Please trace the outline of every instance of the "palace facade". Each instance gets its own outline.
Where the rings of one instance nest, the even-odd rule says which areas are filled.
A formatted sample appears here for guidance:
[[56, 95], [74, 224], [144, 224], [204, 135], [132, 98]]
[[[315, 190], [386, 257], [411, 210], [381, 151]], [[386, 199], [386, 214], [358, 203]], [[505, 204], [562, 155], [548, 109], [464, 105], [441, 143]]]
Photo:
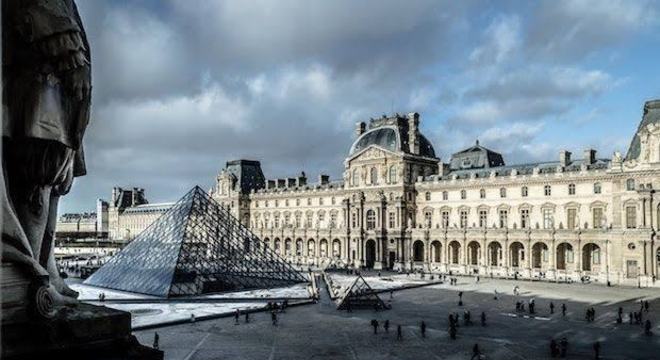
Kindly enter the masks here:
[[[508, 165], [502, 155], [479, 144], [452, 154], [447, 161], [442, 161], [427, 138], [419, 130], [420, 116], [416, 113], [379, 118], [357, 124], [354, 142], [344, 162], [343, 180], [332, 181], [324, 174], [312, 183], [305, 175], [271, 180], [266, 179], [258, 161], [242, 160], [229, 161], [218, 175], [210, 193], [247, 227], [291, 263], [409, 270], [418, 269], [447, 273], [569, 281], [587, 277], [593, 281], [646, 286], [660, 285], [655, 279], [660, 271], [660, 249], [655, 230], [660, 226], [660, 202], [654, 191], [660, 187], [660, 100], [645, 102], [641, 121], [624, 158], [617, 152], [610, 158], [600, 157], [594, 149], [587, 149], [578, 157], [563, 149], [554, 161]], [[169, 208], [171, 204], [148, 204], [143, 189], [126, 190], [115, 187], [111, 201], [97, 218], [104, 219], [110, 240], [130, 240]]]
[[506, 164], [502, 155], [479, 144], [455, 153], [445, 163], [438, 157], [431, 143], [419, 130], [420, 116], [416, 113], [381, 118], [357, 124], [355, 140], [344, 163], [343, 180], [332, 181], [322, 174], [316, 183], [308, 183], [306, 175], [265, 181], [259, 162], [244, 160], [230, 161], [217, 177], [211, 194], [279, 254], [294, 263], [400, 269], [420, 269], [431, 271], [556, 280], [578, 280], [584, 276], [593, 281], [653, 286], [660, 268], [660, 251], [655, 230], [660, 224], [660, 203], [654, 195], [660, 184], [660, 100], [645, 102], [643, 117], [624, 158], [617, 152], [610, 158], [599, 157], [594, 149], [585, 149], [580, 159], [564, 149], [554, 161], [513, 165]]

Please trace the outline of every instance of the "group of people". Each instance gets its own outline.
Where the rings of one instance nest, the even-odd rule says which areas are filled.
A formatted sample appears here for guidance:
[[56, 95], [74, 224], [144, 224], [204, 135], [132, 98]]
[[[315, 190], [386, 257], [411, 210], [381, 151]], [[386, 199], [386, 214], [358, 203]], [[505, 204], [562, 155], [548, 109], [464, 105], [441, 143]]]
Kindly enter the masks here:
[[[380, 325], [379, 321], [375, 319], [372, 319], [370, 323], [370, 324], [373, 328], [374, 334], [378, 334], [378, 330]], [[397, 340], [401, 340], [403, 339], [402, 332], [402, 327], [399, 323], [399, 325], [397, 325]], [[385, 320], [383, 326], [384, 331], [385, 329], [385, 333], [389, 333], [390, 326], [390, 322], [389, 320]], [[423, 320], [422, 323], [421, 327], [422, 331], [422, 336], [425, 337], [426, 325]]]
[[585, 318], [587, 322], [593, 322], [595, 319], [595, 309], [592, 307], [591, 307], [586, 310]]
[[566, 337], [562, 337], [558, 343], [555, 339], [551, 339], [550, 346], [550, 350], [551, 356], [552, 358], [561, 357], [566, 357], [567, 353], [568, 345], [568, 341]]

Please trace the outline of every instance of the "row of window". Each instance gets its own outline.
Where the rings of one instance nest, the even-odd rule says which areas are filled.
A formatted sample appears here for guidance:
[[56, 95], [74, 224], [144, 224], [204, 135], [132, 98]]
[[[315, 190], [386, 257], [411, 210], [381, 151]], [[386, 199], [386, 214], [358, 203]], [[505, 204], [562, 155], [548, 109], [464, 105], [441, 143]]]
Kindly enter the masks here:
[[[255, 207], [259, 207], [262, 203], [264, 207], [269, 207], [271, 203], [268, 199], [264, 201], [255, 201]], [[324, 205], [325, 201], [324, 202], [324, 197], [319, 197], [317, 203], [319, 205]], [[284, 199], [283, 206], [286, 207], [290, 206], [290, 202], [289, 199]], [[295, 206], [301, 206], [301, 199], [296, 197], [295, 202]], [[281, 202], [277, 199], [273, 201], [274, 207], [279, 207]], [[308, 206], [311, 206], [313, 202], [312, 198], [307, 198], [306, 202]], [[332, 196], [330, 201], [331, 205], [336, 205], [336, 198]]]
[[[602, 185], [599, 183], [594, 183], [593, 188], [593, 194], [602, 194]], [[568, 195], [576, 195], [576, 185], [572, 183], [568, 185]], [[544, 196], [552, 196], [552, 185], [544, 185]], [[507, 198], [507, 188], [499, 188], [499, 194], [500, 198]], [[521, 197], [527, 197], [529, 193], [529, 190], [527, 186], [523, 186], [521, 189]], [[479, 189], [479, 196], [481, 200], [486, 198], [486, 189]], [[464, 200], [467, 199], [467, 190], [460, 190], [460, 199]], [[442, 191], [442, 200], [449, 200], [449, 191]], [[425, 192], [425, 200], [430, 201], [431, 199], [431, 192]]]
[[[253, 226], [257, 228], [285, 228], [290, 227], [301, 228], [303, 224], [303, 213], [297, 212], [293, 214], [293, 219], [290, 213], [285, 213], [282, 215], [278, 213], [273, 214], [272, 223], [270, 220], [270, 214], [265, 213], [262, 218], [261, 214], [255, 214]], [[325, 211], [318, 211], [315, 224], [314, 220], [314, 212], [306, 212], [304, 220], [304, 228], [313, 228], [316, 224], [316, 228], [320, 228], [326, 225], [328, 228], [333, 229], [337, 227], [338, 223], [338, 211], [332, 211], [329, 213], [328, 224], [325, 223], [326, 220]]]

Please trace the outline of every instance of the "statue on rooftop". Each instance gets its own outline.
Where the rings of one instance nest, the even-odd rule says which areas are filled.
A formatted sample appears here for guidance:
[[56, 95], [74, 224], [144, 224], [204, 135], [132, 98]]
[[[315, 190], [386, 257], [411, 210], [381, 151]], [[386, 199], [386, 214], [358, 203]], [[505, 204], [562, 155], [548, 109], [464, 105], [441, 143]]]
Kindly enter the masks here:
[[38, 295], [31, 295], [38, 314], [45, 317], [52, 316], [58, 305], [76, 302], [77, 293], [69, 288], [60, 277], [54, 258], [54, 236], [59, 198], [69, 192], [73, 179], [86, 174], [82, 142], [89, 119], [91, 91], [91, 77], [90, 50], [77, 8], [73, 0], [2, 0], [3, 145], [2, 162], [3, 169], [2, 182], [2, 263], [16, 268], [33, 283], [37, 283]]

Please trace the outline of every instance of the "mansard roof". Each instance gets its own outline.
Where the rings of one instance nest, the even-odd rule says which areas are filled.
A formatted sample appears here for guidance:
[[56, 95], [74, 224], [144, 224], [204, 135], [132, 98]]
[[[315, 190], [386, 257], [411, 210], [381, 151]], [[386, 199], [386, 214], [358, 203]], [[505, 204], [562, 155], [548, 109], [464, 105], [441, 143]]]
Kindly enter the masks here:
[[643, 117], [632, 140], [627, 153], [625, 160], [630, 160], [637, 159], [640, 154], [640, 140], [638, 134], [643, 128], [650, 124], [656, 124], [660, 123], [660, 100], [652, 100], [646, 102], [644, 106], [643, 113]]
[[390, 151], [431, 158], [436, 158], [436, 153], [431, 143], [421, 132], [418, 136], [419, 148], [419, 154], [413, 154], [410, 148], [409, 139], [409, 120], [405, 117], [397, 114], [392, 117], [384, 117], [380, 119], [371, 119], [368, 130], [359, 136], [350, 149], [349, 156], [352, 156], [372, 145], [375, 145]]
[[481, 168], [479, 169], [505, 166], [504, 160], [501, 154], [484, 147], [480, 145], [478, 139], [475, 145], [461, 151], [452, 154], [450, 165], [450, 169], [454, 170], [465, 169], [470, 169]]
[[253, 189], [260, 189], [265, 187], [265, 178], [260, 165], [259, 161], [241, 159], [239, 160], [228, 161], [226, 164], [226, 171], [233, 175], [236, 180], [235, 187], [238, 191], [238, 187], [243, 193], [247, 193]]

